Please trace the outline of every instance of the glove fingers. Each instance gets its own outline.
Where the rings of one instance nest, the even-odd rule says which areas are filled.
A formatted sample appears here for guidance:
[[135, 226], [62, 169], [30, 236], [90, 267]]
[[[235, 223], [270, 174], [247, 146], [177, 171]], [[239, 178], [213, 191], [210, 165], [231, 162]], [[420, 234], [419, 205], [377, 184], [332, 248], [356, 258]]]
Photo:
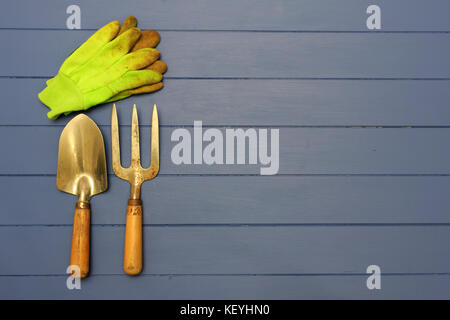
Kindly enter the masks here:
[[[107, 102], [112, 102], [126, 98], [132, 95], [147, 93], [151, 93], [159, 90], [163, 88], [163, 83], [162, 81], [155, 84], [146, 85], [132, 89], [127, 90], [120, 92], [114, 96], [110, 98]], [[152, 64], [145, 68], [145, 70], [150, 70], [155, 71], [161, 74], [165, 73], [167, 70], [167, 65], [163, 61], [157, 60]]]
[[107, 44], [89, 61], [77, 70], [75, 70], [73, 76], [70, 77], [77, 83], [79, 83], [83, 80], [88, 80], [97, 74], [100, 70], [104, 70], [113, 64], [123, 56], [129, 52], [139, 38], [140, 36], [140, 30], [137, 28], [132, 28], [130, 29]]
[[135, 27], [129, 29], [122, 34], [106, 45], [105, 51], [112, 50], [112, 51], [116, 51], [119, 53], [125, 54], [129, 52], [133, 47], [140, 37], [141, 33], [139, 29]]
[[125, 74], [119, 79], [111, 83], [108, 87], [116, 94], [122, 91], [132, 89], [146, 85], [154, 84], [162, 81], [162, 76], [160, 73], [150, 70], [136, 70], [134, 71], [130, 71]]
[[146, 67], [152, 64], [159, 59], [160, 53], [158, 50], [151, 48], [144, 48], [135, 52], [134, 52], [127, 55], [117, 63], [118, 67], [128, 70], [138, 70]]
[[154, 92], [163, 88], [163, 82], [159, 82], [155, 84], [142, 86], [137, 88], [128, 90], [132, 95]]
[[132, 50], [132, 51], [136, 51], [143, 48], [154, 48], [158, 45], [160, 41], [160, 37], [159, 33], [153, 30], [143, 30], [145, 31], [141, 31], [141, 36], [140, 38], [136, 43]]
[[[127, 90], [120, 92], [108, 100], [107, 102], [111, 102], [123, 99], [128, 97], [132, 95], [147, 93], [151, 93], [159, 90], [163, 88], [163, 82], [157, 82], [159, 83], [149, 85], [145, 85], [137, 88]], [[149, 66], [144, 69], [146, 70], [150, 70], [158, 72], [162, 74], [167, 71], [167, 65], [162, 61], [158, 60]]]
[[133, 16], [128, 16], [124, 21], [122, 25], [118, 34], [119, 35], [123, 33], [129, 29], [137, 26], [137, 19]]
[[132, 95], [142, 94], [145, 93], [149, 93], [157, 91], [163, 88], [163, 82], [159, 82], [155, 84], [142, 86], [134, 89], [131, 89], [123, 91], [110, 98], [107, 102], [112, 102], [126, 98]]
[[166, 63], [160, 60], [158, 60], [144, 69], [148, 70], [152, 70], [160, 73], [163, 74], [167, 71], [167, 67]]
[[85, 42], [68, 57], [61, 66], [60, 71], [68, 75], [72, 73], [76, 68], [83, 64], [94, 56], [97, 52], [102, 47], [116, 37], [119, 30], [120, 25], [120, 21], [113, 21], [101, 28], [96, 32]]
[[[133, 52], [143, 48], [154, 48], [158, 45], [160, 41], [160, 37], [159, 33], [153, 30], [141, 30], [141, 36], [131, 51]], [[122, 25], [118, 34], [120, 35], [129, 29], [137, 26], [137, 19], [133, 16], [128, 16], [124, 21]]]
[[80, 82], [78, 86], [81, 91], [84, 92], [95, 90], [102, 86], [106, 85], [111, 82], [121, 77], [129, 71], [142, 69], [156, 61], [159, 57], [159, 51], [155, 49], [151, 48], [145, 48], [138, 51], [128, 54], [124, 56], [118, 61], [102, 73], [87, 80]]

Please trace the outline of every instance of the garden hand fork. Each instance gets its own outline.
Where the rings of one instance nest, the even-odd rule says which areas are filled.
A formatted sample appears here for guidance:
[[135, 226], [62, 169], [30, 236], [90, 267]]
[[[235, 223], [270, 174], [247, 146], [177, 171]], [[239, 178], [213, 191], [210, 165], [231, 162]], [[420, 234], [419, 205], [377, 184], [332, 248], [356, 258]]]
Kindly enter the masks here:
[[140, 160], [138, 118], [136, 105], [133, 106], [131, 130], [131, 164], [129, 168], [125, 168], [121, 167], [117, 111], [114, 103], [112, 111], [111, 124], [112, 150], [112, 160], [114, 173], [120, 178], [129, 182], [131, 187], [130, 192], [130, 197], [128, 201], [127, 211], [125, 241], [124, 258], [124, 272], [130, 275], [135, 275], [140, 273], [142, 269], [142, 202], [140, 198], [141, 185], [144, 181], [152, 179], [159, 173], [159, 129], [157, 108], [154, 104], [152, 119], [151, 140], [151, 163], [150, 167], [146, 169], [142, 168]]

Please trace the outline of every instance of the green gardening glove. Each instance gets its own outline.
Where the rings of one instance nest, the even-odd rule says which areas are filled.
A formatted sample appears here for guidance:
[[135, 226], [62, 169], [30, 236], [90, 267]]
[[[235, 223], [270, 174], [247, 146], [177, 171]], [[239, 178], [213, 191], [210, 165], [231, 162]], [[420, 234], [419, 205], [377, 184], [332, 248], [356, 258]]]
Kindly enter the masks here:
[[52, 110], [46, 115], [51, 119], [56, 119], [60, 114], [75, 111], [86, 110], [91, 107], [104, 102], [123, 91], [157, 83], [163, 79], [161, 73], [153, 70], [140, 70], [150, 65], [159, 58], [159, 52], [152, 48], [143, 48], [130, 53], [131, 50], [140, 37], [140, 30], [136, 28], [131, 28], [118, 36], [120, 25], [119, 21], [113, 21], [100, 29], [68, 57], [61, 66], [57, 76], [47, 82], [48, 86], [39, 95], [39, 99]]
[[[112, 102], [126, 98], [132, 95], [155, 92], [163, 88], [163, 83], [161, 80], [160, 82], [122, 91], [112, 97], [104, 102], [107, 103]], [[143, 30], [139, 39], [132, 48], [130, 52], [133, 52], [143, 48], [155, 48], [159, 44], [160, 40], [160, 36], [158, 32], [153, 30]], [[122, 34], [128, 30], [137, 26], [137, 19], [133, 16], [128, 16], [124, 21], [121, 26], [118, 35]], [[152, 70], [164, 74], [167, 70], [167, 66], [161, 59], [156, 61], [143, 69]], [[47, 80], [47, 85], [50, 85], [54, 78]], [[72, 112], [65, 112], [64, 115], [70, 114]]]
[[[143, 48], [155, 48], [159, 44], [160, 40], [160, 36], [158, 32], [153, 30], [141, 30], [141, 36], [132, 49], [131, 52], [133, 52]], [[123, 99], [128, 97], [132, 95], [155, 92], [163, 88], [163, 81], [157, 83], [143, 86], [136, 88], [125, 90], [108, 99], [107, 103]], [[125, 32], [129, 29], [137, 26], [137, 19], [133, 16], [128, 16], [124, 21], [119, 31], [119, 35]], [[164, 74], [167, 70], [167, 66], [162, 60], [158, 60], [143, 69], [152, 70]]]

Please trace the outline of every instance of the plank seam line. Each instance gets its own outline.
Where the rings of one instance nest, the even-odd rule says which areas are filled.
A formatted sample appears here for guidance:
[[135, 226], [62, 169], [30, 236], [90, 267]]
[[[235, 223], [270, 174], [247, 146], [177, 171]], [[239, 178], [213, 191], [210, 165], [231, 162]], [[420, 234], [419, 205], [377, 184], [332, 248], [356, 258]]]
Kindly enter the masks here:
[[[296, 80], [300, 81], [305, 80], [309, 81], [312, 80], [325, 81], [329, 80], [334, 81], [338, 80], [347, 81], [417, 81], [450, 81], [450, 77], [206, 77], [200, 76], [196, 77], [188, 76], [165, 76], [164, 80], [236, 80], [267, 80], [271, 81], [284, 80]], [[54, 76], [41, 76], [19, 75], [0, 75], [0, 79], [48, 79]]]
[[[244, 128], [264, 128], [297, 129], [446, 129], [450, 128], [450, 125], [391, 125], [369, 124], [338, 125], [283, 125], [269, 124], [263, 125], [257, 124], [253, 125], [243, 124], [213, 124], [215, 125], [202, 124], [202, 128], [237, 128], [235, 127]], [[61, 128], [65, 127], [65, 124], [0, 124], [0, 127], [10, 128], [11, 127], [36, 127]], [[180, 125], [172, 124], [159, 125], [160, 128], [194, 128], [194, 124], [184, 124]], [[139, 127], [151, 128], [151, 124], [140, 124]], [[100, 124], [97, 126], [108, 128], [112, 126], [108, 124]], [[128, 124], [122, 124], [118, 127], [128, 128], [132, 126]]]
[[418, 80], [422, 81], [424, 80], [439, 81], [446, 81], [450, 80], [450, 77], [188, 77], [186, 76], [184, 77], [167, 76], [163, 79], [176, 80], [272, 80], [335, 80], [375, 80], [373, 81], [388, 80], [400, 81], [409, 80], [414, 81]]
[[[267, 175], [253, 174], [218, 174], [196, 173], [179, 174], [175, 173], [172, 174], [168, 173], [159, 173], [157, 177], [253, 177], [268, 178], [273, 179], [283, 177], [450, 177], [450, 174], [420, 174], [422, 173], [414, 174], [369, 174], [345, 174], [347, 173], [339, 174], [294, 174], [296, 173], [288, 174]], [[12, 173], [0, 173], [0, 177], [56, 177], [55, 173], [32, 174]], [[116, 176], [112, 173], [108, 173], [108, 176], [112, 177]]]
[[[143, 224], [143, 227], [154, 228], [167, 228], [171, 227], [176, 228], [200, 227], [205, 228], [218, 227], [227, 228], [231, 227], [236, 228], [283, 227], [394, 227], [450, 227], [450, 222], [446, 223], [429, 223], [423, 222], [425, 223], [202, 223], [196, 223], [151, 224]], [[0, 227], [9, 228], [21, 228], [42, 227], [49, 228], [72, 227], [72, 224], [0, 224]], [[121, 228], [125, 227], [125, 224], [96, 224], [94, 223], [90, 226], [104, 228]]]
[[[141, 29], [151, 29], [160, 32], [191, 32], [238, 33], [296, 33], [313, 34], [317, 33], [322, 34], [449, 34], [450, 31], [446, 30], [374, 30], [370, 31], [366, 30], [291, 30], [258, 29], [187, 29], [189, 28], [181, 29], [161, 29], [149, 27], [141, 27]], [[55, 31], [78, 32], [93, 32], [99, 30], [95, 28], [88, 28], [68, 30], [67, 28], [37, 27], [0, 27], [0, 31]]]
[[[226, 273], [208, 274], [188, 274], [190, 273], [182, 274], [148, 273], [143, 273], [139, 276], [158, 277], [332, 277], [336, 276], [343, 277], [367, 277], [367, 273], [284, 273], [240, 273], [230, 274]], [[383, 273], [382, 276], [450, 276], [450, 272], [434, 272], [426, 273], [428, 272], [405, 273]], [[67, 274], [1, 274], [0, 277], [67, 277]], [[111, 276], [130, 277], [124, 274], [118, 274], [113, 273], [109, 274], [92, 274], [88, 277], [106, 277]]]

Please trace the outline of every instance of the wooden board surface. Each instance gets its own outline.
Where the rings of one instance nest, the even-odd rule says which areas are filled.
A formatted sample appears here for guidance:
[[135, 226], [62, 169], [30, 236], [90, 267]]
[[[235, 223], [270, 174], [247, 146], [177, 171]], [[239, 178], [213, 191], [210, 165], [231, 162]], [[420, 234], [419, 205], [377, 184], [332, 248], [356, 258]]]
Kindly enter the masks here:
[[[149, 225], [226, 225], [243, 224], [247, 225], [334, 224], [428, 224], [450, 223], [448, 190], [450, 186], [450, 177], [446, 176], [290, 176], [169, 176], [165, 175], [143, 185], [144, 224]], [[16, 199], [17, 202], [4, 202], [4, 211], [0, 217], [0, 225], [71, 225], [73, 221], [73, 209], [76, 200], [74, 196], [60, 192], [55, 192], [55, 176], [0, 176], [0, 187], [6, 199]], [[127, 196], [129, 189], [128, 183], [113, 176], [109, 176], [109, 191], [92, 199], [92, 224], [97, 225], [124, 224]], [[35, 211], [36, 207], [40, 208], [38, 215]]]
[[[0, 299], [35, 298], [94, 299], [113, 298], [182, 299], [352, 299], [441, 299], [450, 297], [450, 222], [448, 192], [450, 185], [450, 109], [447, 104], [450, 98], [450, 37], [449, 2], [416, 0], [376, 1], [382, 11], [382, 30], [368, 31], [366, 9], [373, 2], [355, 0], [247, 1], [127, 1], [77, 1], [82, 13], [81, 30], [66, 30], [67, 2], [17, 0], [0, 6], [0, 41], [6, 44], [0, 54], [0, 95], [3, 99], [0, 120], [0, 192], [3, 205], [0, 217]], [[37, 95], [67, 56], [97, 28], [112, 20], [136, 14], [140, 27], [157, 29], [163, 38], [158, 48], [169, 67], [163, 91], [118, 102], [123, 165], [129, 164], [129, 135], [132, 103], [138, 104], [141, 127], [141, 149], [144, 166], [149, 162], [151, 105], [158, 104], [161, 128], [161, 172], [156, 179], [143, 185], [144, 217], [144, 275], [131, 279], [121, 271], [126, 203], [130, 186], [114, 176], [108, 162], [110, 189], [92, 199], [92, 277], [82, 282], [83, 290], [68, 290], [65, 286], [75, 197], [55, 189], [57, 146], [60, 133], [70, 117], [49, 121]], [[280, 164], [277, 176], [260, 176], [260, 165], [175, 165], [171, 159], [171, 132], [182, 127], [192, 133], [195, 120], [203, 121], [204, 130], [216, 128], [223, 132], [231, 128], [280, 129]], [[110, 160], [110, 105], [103, 105], [86, 112], [101, 128]], [[366, 267], [379, 264], [382, 272], [382, 290], [367, 290]]]
[[[75, 3], [46, 0], [38, 1], [17, 0], [0, 13], [0, 27], [7, 28], [66, 28], [64, 15], [67, 7], [72, 4], [79, 4], [83, 13], [82, 29], [95, 29], [113, 19], [123, 19], [129, 14], [139, 15], [139, 26], [146, 28], [178, 30], [230, 30], [237, 31], [248, 30], [263, 31], [267, 30], [286, 31], [366, 31], [366, 8], [374, 2], [367, 0], [312, 0], [284, 1], [258, 0], [205, 1], [201, 0], [189, 1], [178, 0], [172, 1], [157, 0], [153, 1], [139, 0], [129, 0], [126, 4], [118, 0], [100, 0], [95, 1], [79, 0]], [[375, 3], [383, 9], [383, 30], [390, 31], [450, 31], [450, 25], [447, 15], [450, 5], [447, 0], [433, 0], [432, 4], [423, 0], [379, 0]]]
[[[186, 299], [202, 299], [213, 296], [218, 299], [321, 299], [449, 299], [448, 288], [450, 284], [450, 275], [385, 275], [382, 290], [370, 291], [365, 287], [366, 276], [362, 275], [284, 276], [231, 276], [206, 276], [202, 275], [194, 276], [156, 276], [146, 275], [139, 277], [126, 277], [119, 275], [103, 276], [92, 276], [82, 282], [81, 290], [67, 290], [64, 284], [66, 280], [66, 276], [54, 276], [0, 277], [0, 294], [11, 299], [20, 299], [25, 296], [31, 299]], [[126, 294], [116, 288], [127, 288]], [[152, 291], [148, 288], [159, 288]], [[298, 288], [308, 288], [308, 290], [302, 290]]]
[[[332, 273], [345, 274], [354, 274], [365, 273], [367, 267], [375, 262], [382, 266], [382, 272], [407, 274], [412, 273], [446, 273], [450, 267], [450, 259], [442, 259], [450, 253], [450, 226], [354, 226], [254, 226], [172, 226], [144, 226], [143, 248], [146, 253], [143, 259], [143, 274], [328, 274]], [[0, 266], [0, 273], [7, 275], [65, 275], [69, 258], [72, 226], [3, 226], [1, 230], [0, 253], [9, 262]], [[92, 274], [121, 274], [123, 261], [123, 241], [126, 227], [122, 226], [93, 226], [91, 234]], [[10, 244], [11, 239], [17, 240], [13, 249]]]
[[[447, 104], [450, 99], [449, 80], [291, 80], [274, 80], [266, 79], [238, 80], [224, 79], [220, 80], [204, 79], [164, 79], [164, 89], [149, 96], [143, 95], [117, 102], [121, 125], [130, 125], [131, 121], [129, 110], [134, 102], [139, 108], [140, 124], [150, 125], [153, 102], [159, 106], [159, 113], [165, 126], [193, 125], [193, 120], [202, 120], [204, 125], [251, 126], [447, 126], [450, 122], [450, 109]], [[71, 119], [63, 116], [56, 121], [48, 120], [44, 113], [48, 110], [35, 96], [44, 86], [44, 80], [26, 78], [0, 79], [0, 95], [11, 102], [11, 107], [3, 110], [0, 125], [64, 125]], [[98, 125], [110, 125], [111, 106], [88, 109], [87, 113]], [[215, 112], [210, 112], [213, 105]]]
[[[327, 175], [346, 174], [373, 174], [377, 175], [420, 174], [430, 174], [435, 175], [450, 174], [450, 151], [445, 147], [450, 139], [450, 128], [387, 128], [383, 129], [367, 128], [283, 128], [279, 129], [279, 174], [323, 174]], [[40, 174], [55, 174], [58, 150], [58, 142], [62, 127], [34, 126], [15, 127], [1, 126], [0, 135], [6, 137], [14, 137], [14, 139], [4, 139], [0, 141], [0, 148], [9, 151], [0, 158], [0, 174], [25, 174], [29, 175]], [[172, 149], [180, 142], [171, 140], [171, 135], [175, 128], [163, 127], [160, 131], [160, 174], [259, 174], [263, 165], [249, 163], [248, 158], [244, 164], [227, 164], [193, 164], [194, 147], [192, 142], [190, 164], [175, 164], [172, 159]], [[142, 161], [144, 166], [148, 166], [150, 159], [150, 127], [141, 127], [140, 133]], [[130, 127], [123, 127], [120, 133], [123, 166], [130, 166]], [[107, 156], [110, 156], [110, 126], [101, 127], [107, 150]], [[226, 128], [219, 128], [224, 136], [224, 154], [226, 151]], [[193, 127], [187, 128], [194, 140]], [[112, 173], [110, 166], [108, 171]]]
[[[450, 67], [447, 63], [450, 52], [450, 33], [419, 34], [415, 33], [402, 34], [318, 33], [283, 33], [267, 32], [263, 33], [245, 32], [236, 33], [228, 32], [168, 32], [161, 32], [162, 41], [158, 47], [169, 67], [165, 77], [188, 78], [321, 78], [450, 78]], [[43, 77], [54, 76], [67, 55], [66, 52], [73, 52], [93, 31], [45, 30], [20, 30], [2, 29], [0, 33], [0, 42], [9, 44], [0, 61], [0, 76]], [[25, 43], [34, 50], [21, 50]]]

